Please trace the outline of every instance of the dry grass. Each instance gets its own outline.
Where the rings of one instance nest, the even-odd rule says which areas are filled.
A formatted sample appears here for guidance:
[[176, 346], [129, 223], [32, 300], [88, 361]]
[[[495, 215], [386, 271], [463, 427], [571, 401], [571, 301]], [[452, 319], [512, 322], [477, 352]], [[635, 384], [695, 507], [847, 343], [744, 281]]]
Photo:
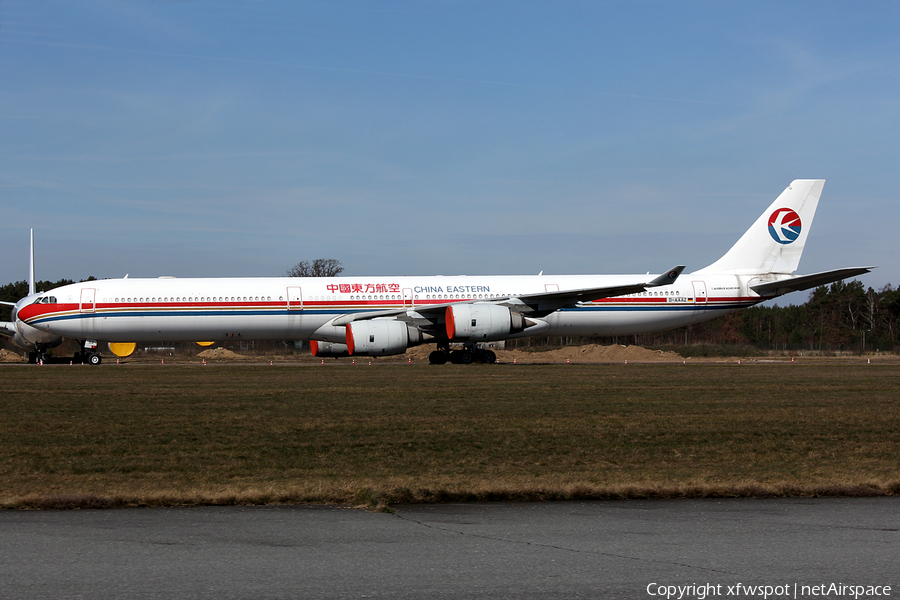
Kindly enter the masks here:
[[900, 494], [900, 365], [833, 364], [703, 365], [647, 365], [471, 366], [208, 366], [108, 365], [101, 367], [4, 367], [0, 390], [0, 507], [55, 508], [151, 505], [236, 504], [328, 502], [384, 507], [385, 503], [515, 499], [626, 498]]

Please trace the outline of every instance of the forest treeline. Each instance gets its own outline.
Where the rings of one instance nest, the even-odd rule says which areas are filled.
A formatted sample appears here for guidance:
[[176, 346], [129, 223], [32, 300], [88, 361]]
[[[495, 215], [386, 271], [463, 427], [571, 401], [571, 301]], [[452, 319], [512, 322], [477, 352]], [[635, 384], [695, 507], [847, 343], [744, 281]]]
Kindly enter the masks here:
[[[709, 321], [678, 329], [649, 334], [601, 338], [566, 338], [522, 339], [515, 346], [536, 346], [591, 342], [607, 344], [634, 344], [651, 347], [698, 345], [723, 346], [748, 345], [764, 351], [847, 351], [860, 352], [883, 351], [893, 352], [900, 349], [897, 330], [900, 317], [900, 291], [889, 284], [879, 291], [855, 281], [839, 282], [813, 289], [806, 304], [782, 306], [756, 306]], [[0, 287], [0, 300], [14, 302], [27, 295], [27, 282], [21, 281]], [[37, 282], [37, 290], [47, 290], [72, 283], [69, 279], [55, 282]], [[0, 305], [0, 320], [10, 321], [10, 308]]]

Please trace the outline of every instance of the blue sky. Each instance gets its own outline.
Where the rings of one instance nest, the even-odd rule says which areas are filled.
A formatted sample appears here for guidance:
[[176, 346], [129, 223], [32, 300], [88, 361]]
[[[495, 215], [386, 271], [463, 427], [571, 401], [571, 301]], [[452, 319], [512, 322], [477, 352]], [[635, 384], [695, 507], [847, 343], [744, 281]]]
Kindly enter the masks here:
[[[323, 257], [341, 259], [347, 275], [591, 273], [657, 272], [679, 262], [697, 270], [719, 258], [793, 178], [828, 179], [799, 272], [873, 264], [880, 269], [861, 279], [867, 286], [900, 285], [900, 261], [895, 250], [900, 204], [895, 175], [900, 157], [900, 3], [770, 2], [256, 2], [4, 0], [0, 7], [0, 284], [26, 278], [28, 228], [35, 227], [37, 276], [42, 279], [136, 276], [279, 276], [299, 260]], [[805, 302], [806, 292], [788, 299]]]

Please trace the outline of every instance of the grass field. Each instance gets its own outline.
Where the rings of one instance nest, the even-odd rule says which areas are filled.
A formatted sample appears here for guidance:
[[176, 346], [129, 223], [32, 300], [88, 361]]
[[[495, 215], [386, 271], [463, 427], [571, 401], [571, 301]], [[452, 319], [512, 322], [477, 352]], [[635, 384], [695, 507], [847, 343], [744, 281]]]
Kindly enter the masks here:
[[8, 366], [0, 369], [0, 508], [322, 502], [365, 504], [460, 500], [729, 496], [900, 494], [900, 365], [824, 364], [688, 365], [674, 364], [612, 365], [377, 366], [105, 365], [100, 367]]

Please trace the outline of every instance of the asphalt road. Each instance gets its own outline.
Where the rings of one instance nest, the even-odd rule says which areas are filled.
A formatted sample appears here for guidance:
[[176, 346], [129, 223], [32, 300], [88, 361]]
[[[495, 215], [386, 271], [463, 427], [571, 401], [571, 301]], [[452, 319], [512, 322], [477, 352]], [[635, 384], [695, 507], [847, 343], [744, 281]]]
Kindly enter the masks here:
[[424, 505], [397, 507], [394, 515], [331, 507], [214, 507], [202, 508], [0, 512], [0, 598], [182, 598], [239, 599], [312, 598], [486, 598], [564, 599], [583, 598], [873, 598], [900, 597], [900, 497], [856, 499], [686, 500]]

